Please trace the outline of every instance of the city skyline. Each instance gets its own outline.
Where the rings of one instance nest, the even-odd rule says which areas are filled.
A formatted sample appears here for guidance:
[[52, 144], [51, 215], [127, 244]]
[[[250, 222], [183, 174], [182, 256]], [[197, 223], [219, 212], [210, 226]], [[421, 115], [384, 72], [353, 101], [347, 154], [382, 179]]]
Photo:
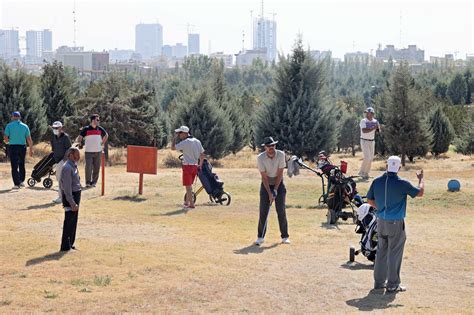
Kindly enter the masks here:
[[[278, 53], [289, 53], [299, 32], [303, 37], [304, 44], [315, 50], [331, 50], [333, 57], [343, 58], [345, 53], [356, 51], [375, 52], [379, 43], [383, 46], [391, 44], [399, 48], [414, 44], [425, 50], [425, 58], [447, 54], [456, 54], [458, 58], [465, 58], [466, 53], [473, 53], [473, 4], [464, 0], [456, 3], [419, 1], [412, 3], [405, 1], [395, 4], [387, 1], [378, 3], [346, 1], [327, 2], [323, 1], [296, 1], [290, 2], [266, 0], [264, 10], [266, 18], [272, 18], [272, 13], [276, 13]], [[228, 53], [236, 53], [242, 49], [242, 32], [246, 33], [244, 47], [248, 49], [252, 48], [251, 23], [251, 9], [255, 19], [260, 13], [260, 1], [206, 1], [197, 3], [184, 1], [135, 1], [77, 1], [75, 5], [76, 11], [76, 45], [97, 51], [117, 49], [133, 49], [135, 45], [135, 25], [142, 23], [160, 23], [163, 27], [163, 44], [187, 43], [188, 22], [193, 26], [192, 33], [200, 33], [202, 53], [221, 51]], [[53, 33], [53, 48], [63, 45], [72, 46], [74, 40], [73, 1], [12, 1], [0, 0], [0, 28], [7, 29], [18, 27], [20, 37], [24, 37], [25, 31], [33, 29], [51, 29]], [[50, 14], [37, 14], [46, 11]]]

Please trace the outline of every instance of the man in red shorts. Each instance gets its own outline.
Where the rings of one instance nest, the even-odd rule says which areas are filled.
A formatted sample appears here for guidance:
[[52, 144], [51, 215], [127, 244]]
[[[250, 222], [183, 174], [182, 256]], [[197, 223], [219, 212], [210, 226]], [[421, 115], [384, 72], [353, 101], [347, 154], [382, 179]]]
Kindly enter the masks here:
[[[182, 178], [183, 184], [186, 188], [186, 198], [184, 206], [184, 209], [195, 208], [193, 197], [192, 186], [199, 170], [202, 166], [204, 159], [204, 150], [200, 141], [189, 134], [189, 128], [186, 126], [182, 126], [175, 130], [175, 135], [172, 142], [171, 150], [180, 150], [183, 154]], [[178, 137], [181, 141], [176, 144]]]

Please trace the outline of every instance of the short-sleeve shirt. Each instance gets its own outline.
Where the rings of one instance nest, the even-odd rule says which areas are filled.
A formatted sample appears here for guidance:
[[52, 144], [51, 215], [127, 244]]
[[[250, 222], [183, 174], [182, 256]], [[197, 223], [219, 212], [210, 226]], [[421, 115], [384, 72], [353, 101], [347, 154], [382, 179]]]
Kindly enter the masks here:
[[176, 144], [176, 149], [183, 152], [183, 165], [198, 165], [200, 156], [204, 151], [203, 147], [200, 141], [193, 137], [189, 137]]
[[266, 173], [269, 179], [269, 184], [274, 186], [278, 173], [279, 169], [285, 168], [286, 164], [285, 153], [280, 150], [275, 150], [275, 154], [273, 158], [269, 157], [266, 152], [260, 153], [257, 158], [257, 166], [259, 171]]
[[373, 127], [378, 125], [378, 121], [374, 118], [371, 120], [366, 119], [368, 118], [363, 118], [360, 123], [361, 137], [363, 139], [370, 140], [374, 140], [375, 138], [375, 129], [367, 133], [363, 133], [362, 129], [367, 128], [373, 128]]
[[102, 138], [106, 136], [108, 134], [107, 133], [103, 127], [99, 126], [95, 127], [95, 128], [90, 125], [85, 127], [81, 130], [80, 134], [85, 140], [85, 152], [102, 152]]
[[31, 136], [30, 131], [30, 130], [28, 126], [19, 120], [15, 120], [6, 125], [5, 134], [9, 139], [9, 145], [26, 145], [26, 139]]
[[413, 198], [417, 196], [420, 191], [420, 189], [414, 186], [406, 180], [402, 179], [395, 173], [391, 173], [389, 172], [375, 179], [372, 183], [367, 194], [367, 199], [375, 200], [377, 208], [377, 216], [385, 220], [403, 220], [406, 215], [407, 195]]

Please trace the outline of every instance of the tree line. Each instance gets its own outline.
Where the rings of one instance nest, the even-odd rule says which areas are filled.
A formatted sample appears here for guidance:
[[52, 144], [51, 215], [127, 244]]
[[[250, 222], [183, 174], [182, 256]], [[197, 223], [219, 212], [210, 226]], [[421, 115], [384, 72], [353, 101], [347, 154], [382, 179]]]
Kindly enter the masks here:
[[80, 127], [86, 125], [89, 114], [98, 113], [101, 117], [101, 123], [109, 132], [111, 145], [119, 147], [129, 145], [156, 145], [162, 149], [168, 144], [174, 128], [182, 124], [189, 125], [192, 134], [201, 140], [209, 156], [215, 160], [236, 153], [246, 146], [257, 149], [265, 136], [271, 135], [279, 139], [279, 146], [287, 152], [312, 160], [322, 149], [330, 152], [348, 150], [355, 154], [360, 139], [359, 122], [366, 107], [373, 106], [376, 111], [376, 117], [385, 128], [377, 138], [376, 149], [379, 155], [398, 154], [411, 161], [430, 152], [435, 156], [447, 152], [451, 143], [459, 153], [470, 154], [474, 151], [474, 112], [471, 107], [474, 84], [472, 65], [461, 69], [433, 66], [414, 72], [407, 63], [399, 65], [367, 60], [335, 63], [329, 59], [314, 60], [298, 38], [291, 53], [280, 57], [279, 62], [270, 64], [257, 60], [249, 67], [226, 69], [221, 61], [204, 56], [187, 58], [181, 67], [173, 69], [155, 69], [145, 72], [139, 69], [120, 71], [113, 69], [96, 79], [54, 62], [45, 66], [40, 76], [28, 74], [24, 69], [11, 69], [5, 65], [0, 65], [0, 128], [2, 132], [10, 119], [10, 113], [18, 109], [23, 115], [23, 120], [30, 126], [34, 142], [49, 139], [48, 125], [57, 120], [62, 120], [68, 133], [74, 137], [78, 135]]

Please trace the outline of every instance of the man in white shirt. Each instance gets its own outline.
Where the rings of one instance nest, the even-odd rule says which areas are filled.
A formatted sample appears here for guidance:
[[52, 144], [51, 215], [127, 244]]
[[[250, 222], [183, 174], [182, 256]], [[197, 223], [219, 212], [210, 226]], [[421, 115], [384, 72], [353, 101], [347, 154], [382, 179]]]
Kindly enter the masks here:
[[361, 176], [363, 180], [368, 180], [372, 162], [375, 152], [375, 134], [378, 129], [379, 133], [381, 130], [379, 122], [373, 117], [375, 113], [373, 107], [369, 107], [365, 110], [366, 118], [362, 119], [360, 123], [361, 134], [361, 138], [360, 142], [363, 155], [364, 159], [359, 172], [359, 176]]
[[[189, 134], [189, 128], [186, 126], [182, 126], [175, 130], [175, 135], [172, 142], [171, 150], [180, 150], [183, 154], [182, 177], [183, 186], [186, 186], [186, 200], [184, 205], [184, 209], [195, 208], [192, 187], [198, 172], [201, 168], [204, 160], [204, 150], [200, 141]], [[181, 140], [178, 144], [176, 144], [177, 138]]]
[[286, 163], [285, 152], [275, 149], [278, 142], [271, 137], [266, 137], [262, 145], [266, 150], [257, 156], [257, 161], [258, 169], [260, 172], [262, 181], [260, 189], [260, 213], [258, 227], [258, 237], [255, 243], [258, 247], [263, 243], [266, 232], [269, 213], [271, 205], [275, 202], [281, 236], [283, 244], [290, 244], [288, 232], [288, 225], [286, 215], [286, 189], [283, 180], [283, 173]]

